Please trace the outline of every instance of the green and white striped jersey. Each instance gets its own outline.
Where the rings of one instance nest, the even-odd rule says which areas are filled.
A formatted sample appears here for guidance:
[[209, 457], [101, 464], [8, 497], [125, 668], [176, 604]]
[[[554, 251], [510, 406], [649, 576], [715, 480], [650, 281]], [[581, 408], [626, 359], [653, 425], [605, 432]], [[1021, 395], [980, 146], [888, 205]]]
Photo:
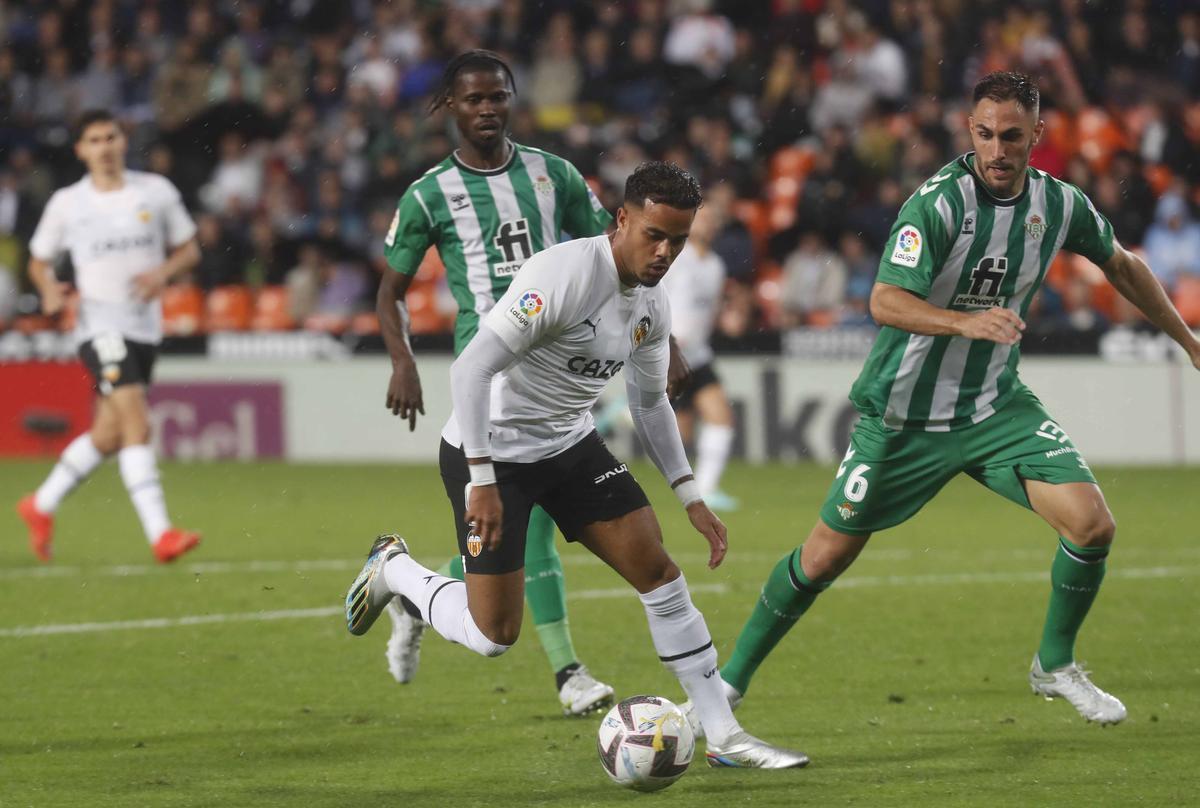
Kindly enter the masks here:
[[448, 283], [459, 308], [455, 325], [455, 351], [460, 353], [476, 332], [480, 317], [488, 312], [508, 288], [519, 267], [534, 254], [558, 242], [563, 231], [576, 238], [602, 234], [613, 220], [572, 164], [548, 152], [514, 143], [510, 160], [506, 165], [487, 172], [466, 166], [453, 155], [432, 168], [409, 187], [401, 199], [385, 240], [385, 258], [395, 271], [414, 275], [429, 247], [435, 244], [446, 268]]
[[[1029, 167], [1023, 192], [1012, 200], [995, 199], [971, 171], [972, 152], [956, 159], [924, 183], [903, 205], [881, 259], [877, 281], [910, 290], [935, 306], [962, 311], [1004, 306], [1024, 316], [1055, 255], [1063, 248], [1103, 265], [1115, 252], [1112, 227], [1077, 187]], [[947, 431], [983, 421], [1004, 405], [1021, 384], [1016, 373], [1020, 347], [954, 336], [923, 336], [884, 326], [851, 392], [851, 400], [863, 415], [881, 417], [889, 429]]]

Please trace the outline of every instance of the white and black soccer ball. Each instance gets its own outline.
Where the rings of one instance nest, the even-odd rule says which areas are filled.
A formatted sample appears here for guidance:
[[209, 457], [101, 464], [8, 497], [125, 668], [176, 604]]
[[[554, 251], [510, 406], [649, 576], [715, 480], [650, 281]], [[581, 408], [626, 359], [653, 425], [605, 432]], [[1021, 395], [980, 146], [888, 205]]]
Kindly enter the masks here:
[[625, 699], [613, 707], [602, 721], [598, 732], [597, 743], [600, 762], [606, 773], [618, 785], [644, 792], [656, 791], [671, 785], [685, 773], [693, 757], [695, 746], [695, 738], [689, 723], [675, 704], [665, 698], [643, 695]]

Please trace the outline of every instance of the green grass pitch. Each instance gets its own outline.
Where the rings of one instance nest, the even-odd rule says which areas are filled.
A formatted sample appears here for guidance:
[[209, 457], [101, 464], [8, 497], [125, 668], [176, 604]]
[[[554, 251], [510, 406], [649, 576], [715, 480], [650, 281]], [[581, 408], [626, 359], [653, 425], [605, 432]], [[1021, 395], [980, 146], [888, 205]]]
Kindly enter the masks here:
[[[560, 718], [549, 669], [529, 622], [523, 639], [506, 657], [487, 661], [429, 634], [418, 678], [403, 688], [390, 680], [383, 659], [387, 620], [363, 639], [349, 636], [340, 613], [342, 597], [375, 533], [395, 529], [410, 539], [417, 558], [437, 567], [452, 550], [448, 506], [433, 468], [376, 466], [170, 465], [163, 469], [169, 505], [178, 524], [204, 530], [205, 544], [175, 567], [155, 567], [111, 463], [60, 509], [55, 563], [44, 568], [32, 560], [12, 504], [48, 471], [45, 463], [0, 463], [0, 489], [9, 501], [0, 520], [0, 806], [424, 806], [757, 805], [1183, 805], [1200, 794], [1200, 655], [1196, 623], [1200, 612], [1200, 469], [1106, 469], [1098, 473], [1120, 527], [1108, 579], [1080, 639], [1079, 655], [1131, 711], [1126, 724], [1106, 729], [1084, 723], [1067, 704], [1033, 698], [1024, 679], [1041, 630], [1055, 535], [1034, 517], [966, 479], [957, 480], [909, 524], [876, 537], [855, 566], [821, 599], [762, 669], [738, 717], [753, 733], [809, 752], [810, 768], [784, 772], [709, 770], [700, 761], [677, 785], [654, 797], [611, 786], [596, 760], [595, 719]], [[668, 547], [685, 571], [724, 659], [771, 565], [807, 533], [830, 478], [828, 468], [732, 467], [726, 486], [744, 505], [728, 518], [732, 548], [723, 568], [706, 571], [704, 545], [653, 470], [635, 469], [659, 509]], [[616, 576], [574, 545], [563, 548], [575, 641], [585, 662], [624, 697], [644, 691], [681, 699], [679, 687], [655, 658], [639, 602]]]

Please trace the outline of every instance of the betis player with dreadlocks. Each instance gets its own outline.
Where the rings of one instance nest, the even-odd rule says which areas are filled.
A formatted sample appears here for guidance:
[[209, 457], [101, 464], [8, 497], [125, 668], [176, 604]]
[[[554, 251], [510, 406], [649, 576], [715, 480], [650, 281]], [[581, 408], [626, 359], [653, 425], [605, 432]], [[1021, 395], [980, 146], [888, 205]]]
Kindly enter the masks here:
[[[386, 406], [414, 426], [418, 412], [424, 413], [420, 381], [408, 340], [402, 300], [428, 248], [435, 245], [446, 268], [448, 283], [458, 305], [454, 336], [456, 355], [474, 338], [480, 320], [508, 288], [519, 267], [534, 254], [558, 242], [563, 231], [576, 238], [604, 234], [612, 219], [572, 164], [552, 154], [511, 142], [506, 135], [509, 104], [516, 89], [510, 69], [498, 55], [481, 49], [462, 53], [448, 64], [430, 107], [431, 113], [444, 106], [453, 117], [461, 137], [460, 148], [424, 174], [403, 195], [385, 241], [386, 258], [394, 272], [385, 274], [378, 293], [377, 310], [393, 366]], [[578, 716], [609, 705], [614, 689], [592, 677], [576, 656], [568, 624], [562, 566], [555, 545], [555, 525], [539, 507], [530, 517], [525, 560], [525, 592], [542, 645], [554, 670], [563, 713]], [[393, 633], [387, 648], [388, 667], [398, 682], [410, 682], [416, 671], [424, 624], [392, 604]], [[464, 577], [462, 557], [453, 558], [444, 572], [460, 579]]]
[[1066, 432], [1017, 376], [1024, 314], [1059, 249], [1072, 251], [1099, 265], [1112, 285], [1176, 342], [1200, 369], [1200, 342], [1190, 332], [1146, 264], [1114, 240], [1112, 228], [1080, 190], [1028, 165], [1031, 150], [1042, 135], [1038, 89], [1026, 75], [994, 72], [977, 82], [968, 123], [974, 149], [938, 171], [904, 203], [884, 251], [869, 305], [881, 331], [850, 396], [862, 416], [815, 525], [804, 544], [777, 562], [721, 676], [730, 702], [740, 702], [758, 665], [816, 599], [859, 555], [872, 533], [907, 521], [960, 471], [1043, 518], [1059, 535], [1051, 570], [1051, 594], [1040, 643], [1028, 679], [1035, 694], [1066, 699], [1087, 720], [1115, 724], [1127, 716], [1121, 701], [1095, 686], [1074, 660], [1075, 638], [1100, 586], [1116, 526], [1096, 480]]

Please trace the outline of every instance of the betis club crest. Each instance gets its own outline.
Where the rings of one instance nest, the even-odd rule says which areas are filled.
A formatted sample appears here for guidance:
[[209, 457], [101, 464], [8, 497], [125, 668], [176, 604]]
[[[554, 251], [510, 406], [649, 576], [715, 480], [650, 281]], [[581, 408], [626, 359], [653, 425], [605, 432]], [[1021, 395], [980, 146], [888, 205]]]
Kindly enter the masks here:
[[1047, 229], [1047, 225], [1039, 215], [1035, 214], [1028, 218], [1025, 224], [1025, 228], [1029, 236], [1035, 240], [1039, 240]]
[[554, 194], [555, 188], [554, 182], [544, 175], [539, 175], [534, 179], [533, 184], [535, 190], [538, 194], [550, 196]]

